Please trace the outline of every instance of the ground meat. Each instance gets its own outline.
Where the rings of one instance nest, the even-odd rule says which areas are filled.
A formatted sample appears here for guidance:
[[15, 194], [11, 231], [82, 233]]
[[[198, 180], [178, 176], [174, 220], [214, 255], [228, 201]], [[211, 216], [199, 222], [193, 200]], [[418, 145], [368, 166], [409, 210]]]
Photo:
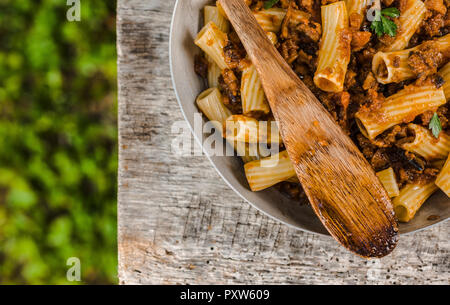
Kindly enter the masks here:
[[370, 140], [361, 134], [358, 134], [356, 138], [359, 145], [359, 147], [365, 158], [369, 160], [372, 158], [376, 150], [378, 149], [377, 146], [373, 145]]
[[359, 30], [360, 27], [364, 19], [362, 15], [354, 12], [355, 13], [351, 13], [349, 17], [349, 24], [350, 28], [354, 29], [355, 30]]
[[355, 51], [361, 50], [370, 40], [372, 35], [370, 32], [362, 31], [354, 31], [352, 34], [352, 40], [351, 42], [352, 50]]
[[369, 89], [365, 98], [362, 102], [363, 103], [361, 109], [361, 111], [373, 111], [379, 109], [383, 103], [385, 99], [382, 93], [379, 93], [378, 91], [371, 89]]
[[372, 139], [372, 144], [373, 144], [378, 147], [391, 147], [395, 144], [398, 144], [399, 141], [404, 138], [408, 136], [408, 130], [407, 125], [403, 124], [404, 125], [397, 125], [392, 128], [391, 128], [384, 132], [373, 140]]
[[379, 148], [373, 155], [370, 161], [371, 166], [373, 167], [375, 171], [380, 171], [385, 169], [389, 167], [390, 163], [390, 160], [388, 154], [386, 153], [386, 149], [382, 148]]
[[298, 56], [297, 50], [300, 48], [294, 43], [295, 42], [291, 39], [287, 39], [281, 43], [280, 48], [279, 50], [284, 59], [290, 64], [295, 61]]
[[429, 165], [423, 158], [413, 153], [405, 152], [404, 156], [405, 156], [406, 163], [399, 163], [394, 165], [397, 173], [399, 185], [402, 186], [408, 183], [412, 183], [425, 184], [433, 181], [439, 172], [439, 169], [434, 168]]
[[225, 61], [230, 68], [234, 69], [239, 67], [239, 64], [241, 60], [245, 58], [245, 49], [237, 44], [232, 39], [228, 39], [226, 44], [224, 48]]
[[375, 89], [375, 91], [378, 87], [378, 83], [373, 73], [371, 72], [369, 72], [366, 77], [363, 84], [363, 88], [364, 90]]
[[194, 56], [194, 69], [195, 73], [203, 78], [205, 78], [207, 77], [208, 67], [208, 61], [202, 56], [198, 54]]
[[319, 94], [319, 99], [328, 111], [333, 117], [345, 132], [349, 134], [350, 133], [348, 119], [348, 108], [350, 101], [350, 96], [348, 92], [343, 91], [338, 93], [327, 93], [323, 92]]
[[300, 34], [306, 36], [310, 40], [317, 43], [320, 39], [322, 34], [321, 25], [317, 23], [310, 20], [305, 19], [301, 19], [299, 23], [296, 28], [296, 29], [299, 33]]
[[[443, 105], [438, 108], [436, 112], [440, 120], [441, 126], [444, 131], [450, 127], [450, 112], [448, 108], [449, 108], [449, 103]], [[422, 123], [424, 126], [428, 126], [432, 116], [435, 114], [433, 113], [435, 112], [431, 113], [430, 112], [431, 117], [430, 116], [428, 121], [425, 121], [429, 118], [428, 117], [424, 118], [422, 122]]]
[[408, 59], [408, 63], [412, 70], [417, 76], [419, 80], [423, 80], [427, 77], [437, 72], [437, 69], [444, 59], [442, 54], [434, 43], [430, 41], [423, 44], [420, 48], [416, 50], [411, 52]]
[[314, 9], [315, 4], [314, 1], [315, 0], [297, 0], [298, 4], [299, 7], [304, 9], [308, 12], [314, 15], [317, 12]]
[[447, 9], [445, 5], [443, 0], [426, 0], [425, 3], [425, 7], [426, 5], [427, 9], [434, 11], [440, 14], [445, 15], [447, 11]]
[[356, 79], [357, 73], [353, 69], [349, 68], [347, 71], [345, 78], [345, 80], [344, 85], [346, 89], [351, 88], [358, 85], [358, 83]]
[[424, 126], [428, 127], [431, 120], [434, 115], [435, 112], [433, 111], [427, 111], [423, 113], [418, 117], [420, 117], [421, 123]]
[[421, 30], [424, 35], [428, 37], [433, 37], [442, 35], [441, 30], [445, 25], [445, 15], [438, 13], [434, 12], [422, 23]]
[[240, 81], [233, 70], [229, 69], [224, 69], [219, 79], [219, 87], [224, 96], [223, 101], [226, 106], [235, 114], [242, 113], [242, 109], [240, 91]]
[[372, 65], [372, 60], [374, 56], [377, 52], [377, 50], [373, 48], [366, 48], [361, 51], [356, 53], [355, 56], [358, 62], [358, 64], [361, 70], [371, 71]]

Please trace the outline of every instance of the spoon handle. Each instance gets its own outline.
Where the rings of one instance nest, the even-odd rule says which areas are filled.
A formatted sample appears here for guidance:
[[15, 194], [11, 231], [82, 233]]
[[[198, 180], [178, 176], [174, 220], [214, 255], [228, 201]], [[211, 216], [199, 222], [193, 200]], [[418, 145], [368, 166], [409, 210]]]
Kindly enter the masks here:
[[258, 72], [272, 111], [278, 123], [281, 135], [298, 177], [316, 214], [332, 236], [348, 249], [363, 257], [383, 257], [394, 249], [397, 242], [397, 227], [391, 202], [386, 192], [369, 164], [355, 145], [336, 123], [331, 116], [280, 55], [257, 22], [250, 10], [243, 0], [218, 0], [223, 8], [246, 49], [247, 53]]

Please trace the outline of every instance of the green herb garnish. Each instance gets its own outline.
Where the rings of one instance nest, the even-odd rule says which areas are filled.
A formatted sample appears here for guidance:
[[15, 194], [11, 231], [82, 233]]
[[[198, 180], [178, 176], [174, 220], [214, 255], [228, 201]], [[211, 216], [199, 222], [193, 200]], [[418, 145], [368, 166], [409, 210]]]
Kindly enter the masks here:
[[275, 5], [275, 4], [279, 2], [279, 0], [267, 0], [269, 1], [265, 1], [264, 6], [265, 9], [269, 9]]
[[393, 37], [397, 34], [397, 25], [390, 19], [384, 16], [392, 17], [390, 18], [396, 18], [400, 16], [400, 13], [398, 9], [394, 7], [389, 7], [391, 8], [386, 8], [380, 11], [378, 10], [375, 11], [375, 17], [373, 22], [372, 20], [371, 29], [377, 34], [378, 38], [384, 34], [387, 34]]
[[438, 115], [435, 112], [429, 124], [429, 129], [431, 129], [432, 133], [434, 136], [434, 137], [438, 138], [440, 133], [442, 130], [442, 128], [440, 120]]

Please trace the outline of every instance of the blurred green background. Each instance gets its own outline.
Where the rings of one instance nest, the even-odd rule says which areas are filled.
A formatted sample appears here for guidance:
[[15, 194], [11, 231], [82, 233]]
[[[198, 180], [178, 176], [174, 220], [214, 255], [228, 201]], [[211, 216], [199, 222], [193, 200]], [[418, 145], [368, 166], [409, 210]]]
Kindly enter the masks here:
[[66, 278], [68, 257], [78, 257], [81, 262], [81, 283], [98, 284], [117, 283], [116, 210], [116, 175], [117, 166], [115, 8], [115, 0], [81, 0], [81, 22], [69, 22], [66, 18], [67, 7], [66, 0], [0, 0], [0, 284], [24, 283], [35, 284], [70, 284]]

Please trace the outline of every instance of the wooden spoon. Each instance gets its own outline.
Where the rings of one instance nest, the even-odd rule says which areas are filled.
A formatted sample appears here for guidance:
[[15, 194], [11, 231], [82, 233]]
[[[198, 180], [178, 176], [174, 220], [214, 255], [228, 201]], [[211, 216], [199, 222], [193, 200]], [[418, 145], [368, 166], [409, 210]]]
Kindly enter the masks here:
[[330, 234], [346, 248], [363, 257], [382, 257], [390, 253], [396, 246], [398, 229], [390, 199], [369, 164], [355, 145], [336, 123], [331, 116], [312, 93], [297, 76], [277, 51], [264, 32], [243, 0], [218, 0], [233, 26], [258, 72], [272, 111], [278, 123], [281, 135], [300, 182], [315, 212]]

